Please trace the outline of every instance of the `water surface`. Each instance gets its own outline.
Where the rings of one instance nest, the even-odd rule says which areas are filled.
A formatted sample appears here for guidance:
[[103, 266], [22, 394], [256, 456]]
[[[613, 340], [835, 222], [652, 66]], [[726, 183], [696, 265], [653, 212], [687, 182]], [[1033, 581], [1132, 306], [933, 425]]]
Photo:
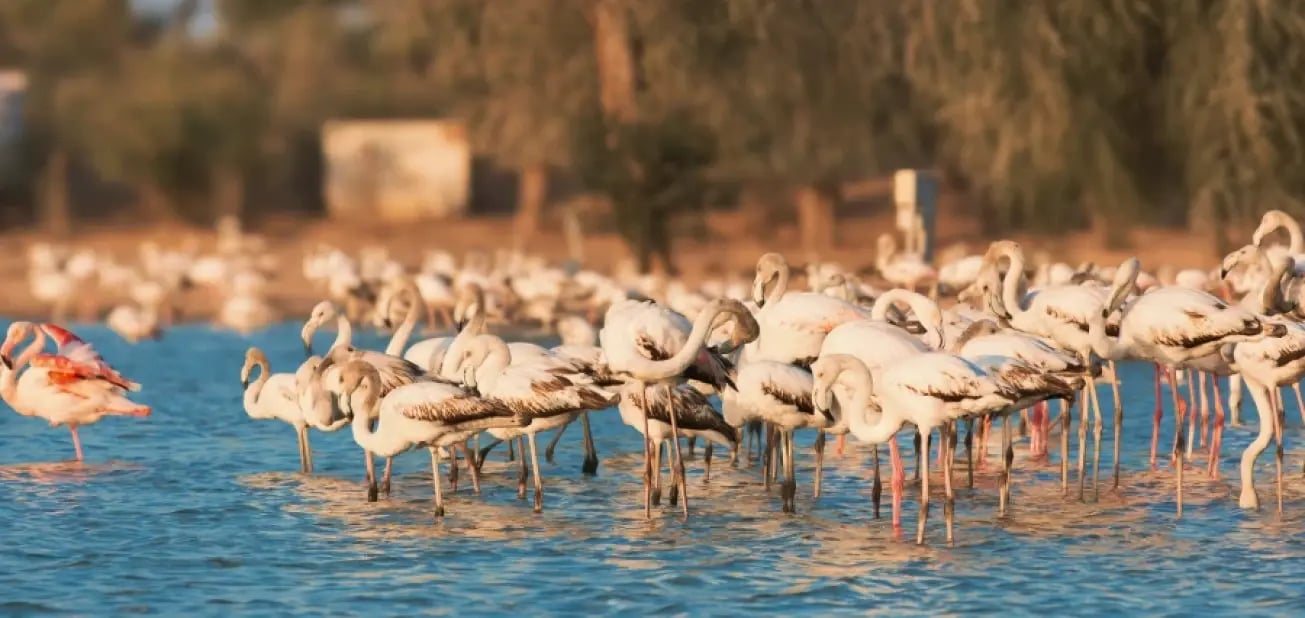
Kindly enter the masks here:
[[[935, 494], [927, 547], [913, 545], [917, 494], [908, 486], [902, 539], [870, 511], [868, 449], [850, 443], [846, 455], [827, 457], [824, 496], [811, 499], [810, 435], [800, 436], [798, 514], [782, 514], [777, 496], [763, 492], [756, 467], [732, 469], [719, 458], [709, 483], [703, 483], [701, 457], [689, 464], [692, 517], [686, 522], [664, 504], [650, 522], [643, 517], [638, 436], [612, 411], [596, 414], [594, 428], [602, 462], [598, 477], [581, 476], [578, 426], [562, 438], [555, 464], [545, 464], [545, 513], [536, 516], [516, 495], [516, 468], [499, 449], [485, 466], [482, 497], [471, 496], [469, 483], [446, 495], [448, 518], [432, 518], [428, 455], [418, 451], [399, 458], [393, 496], [371, 505], [363, 501], [361, 454], [346, 431], [312, 435], [317, 474], [299, 475], [293, 429], [276, 421], [251, 421], [241, 411], [238, 372], [249, 340], [201, 326], [176, 327], [161, 341], [129, 346], [101, 327], [78, 327], [120, 371], [146, 385], [138, 397], [156, 410], [149, 419], [109, 419], [82, 431], [86, 465], [64, 463], [73, 453], [67, 429], [0, 412], [0, 541], [0, 614], [326, 615], [635, 613], [733, 615], [745, 612], [843, 614], [958, 614], [978, 612], [1161, 615], [1194, 614], [1287, 615], [1305, 606], [1305, 485], [1296, 445], [1304, 433], [1296, 406], [1288, 407], [1288, 493], [1285, 517], [1237, 509], [1236, 459], [1253, 436], [1255, 413], [1246, 403], [1249, 428], [1230, 428], [1225, 436], [1223, 480], [1211, 482], [1202, 475], [1203, 457], [1189, 470], [1184, 518], [1175, 520], [1172, 473], [1148, 470], [1152, 372], [1141, 364], [1123, 369], [1126, 415], [1123, 491], [1104, 489], [1097, 504], [1061, 497], [1055, 445], [1050, 463], [1028, 462], [1020, 443], [1011, 516], [996, 517], [996, 475], [984, 470], [969, 490], [959, 470], [956, 544], [944, 545], [940, 494]], [[251, 339], [269, 354], [275, 371], [291, 371], [303, 357], [296, 326], [285, 324]], [[1266, 452], [1258, 468], [1261, 501], [1273, 505], [1272, 460]], [[1108, 482], [1111, 429], [1107, 426], [1102, 475]], [[1173, 422], [1166, 416], [1162, 445], [1170, 440]], [[380, 337], [365, 335], [362, 343], [381, 348]]]

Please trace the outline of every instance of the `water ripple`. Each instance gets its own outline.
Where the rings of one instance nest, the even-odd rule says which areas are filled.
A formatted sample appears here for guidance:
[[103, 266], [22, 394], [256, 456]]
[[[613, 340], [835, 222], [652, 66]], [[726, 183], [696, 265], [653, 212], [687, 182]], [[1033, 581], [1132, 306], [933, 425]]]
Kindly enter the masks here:
[[[1286, 515], [1237, 509], [1236, 456], [1254, 436], [1251, 428], [1229, 428], [1220, 482], [1204, 479], [1202, 455], [1188, 476], [1183, 520], [1175, 520], [1172, 472], [1148, 470], [1151, 371], [1141, 366], [1125, 368], [1125, 474], [1120, 492], [1103, 487], [1099, 502], [1084, 504], [1061, 495], [1058, 463], [1035, 462], [1018, 452], [1011, 515], [997, 517], [995, 449], [970, 490], [958, 473], [956, 543], [943, 545], [941, 493], [934, 496], [927, 547], [913, 545], [918, 490], [906, 487], [902, 538], [870, 512], [870, 450], [850, 443], [844, 456], [828, 456], [822, 497], [811, 497], [810, 436], [801, 436], [797, 515], [782, 515], [775, 494], [763, 491], [756, 466], [733, 468], [719, 457], [707, 483], [698, 460], [689, 463], [690, 520], [664, 503], [649, 521], [643, 515], [637, 439], [612, 413], [594, 415], [595, 438], [603, 460], [598, 478], [581, 476], [578, 432], [560, 442], [556, 464], [544, 465], [546, 512], [536, 516], [516, 495], [516, 469], [498, 449], [485, 467], [481, 497], [473, 496], [468, 483], [447, 495], [448, 518], [433, 518], [428, 459], [419, 453], [397, 460], [393, 496], [374, 504], [363, 501], [359, 452], [346, 433], [312, 435], [318, 474], [298, 474], [293, 431], [280, 424], [247, 420], [240, 408], [237, 373], [247, 341], [205, 327], [186, 326], [157, 341], [130, 348], [99, 327], [80, 328], [121, 370], [146, 384], [141, 398], [157, 410], [148, 420], [111, 419], [82, 431], [89, 464], [72, 464], [68, 433], [16, 415], [0, 413], [0, 519], [6, 522], [0, 564], [0, 614], [326, 615], [664, 613], [678, 615], [809, 612], [825, 615], [956, 615], [982, 613], [1034, 616], [1056, 610], [1075, 615], [1285, 615], [1305, 604], [1305, 484], [1298, 445], [1305, 434], [1294, 408], [1288, 409]], [[293, 325], [281, 325], [256, 338], [279, 371], [291, 370], [302, 355]], [[1266, 454], [1257, 467], [1261, 500], [1273, 501], [1273, 462]]]

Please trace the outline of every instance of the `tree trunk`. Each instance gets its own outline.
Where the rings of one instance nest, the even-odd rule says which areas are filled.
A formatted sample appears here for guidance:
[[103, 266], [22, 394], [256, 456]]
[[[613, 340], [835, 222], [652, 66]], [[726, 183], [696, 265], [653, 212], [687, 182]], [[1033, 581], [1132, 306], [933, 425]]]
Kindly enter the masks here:
[[517, 209], [514, 226], [516, 248], [520, 251], [528, 250], [531, 239], [537, 234], [543, 209], [546, 201], [548, 186], [547, 170], [543, 165], [533, 164], [521, 167], [519, 176]]
[[821, 251], [827, 251], [834, 248], [834, 227], [833, 202], [829, 195], [816, 186], [808, 185], [799, 188], [796, 192], [795, 197], [801, 240], [808, 259], [818, 256]]
[[629, 32], [628, 15], [619, 0], [595, 0], [592, 17], [596, 60], [600, 81], [600, 103], [606, 116], [623, 124], [633, 122], [637, 117], [637, 105], [635, 97], [635, 67]]
[[241, 172], [223, 167], [217, 167], [212, 170], [213, 212], [218, 220], [228, 216], [240, 219], [242, 215], [245, 191], [244, 177]]
[[173, 217], [167, 195], [157, 183], [146, 180], [138, 183], [136, 187], [138, 209], [143, 219], [153, 223], [168, 221]]
[[71, 208], [68, 191], [68, 154], [63, 150], [56, 147], [47, 156], [40, 217], [41, 224], [49, 234], [63, 238], [71, 232]]

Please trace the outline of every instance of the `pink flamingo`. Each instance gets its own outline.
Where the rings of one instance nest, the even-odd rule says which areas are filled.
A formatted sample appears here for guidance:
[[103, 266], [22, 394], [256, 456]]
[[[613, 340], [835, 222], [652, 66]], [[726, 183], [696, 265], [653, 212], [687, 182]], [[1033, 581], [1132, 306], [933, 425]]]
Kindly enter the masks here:
[[[0, 378], [0, 395], [19, 414], [44, 418], [54, 427], [67, 424], [71, 432], [77, 462], [84, 460], [77, 428], [99, 421], [103, 416], [149, 416], [150, 408], [127, 399], [125, 392], [139, 390], [141, 385], [127, 379], [107, 364], [89, 344], [64, 328], [53, 324], [42, 324], [38, 330], [29, 322], [18, 322], [11, 325], [4, 343], [0, 345], [0, 359], [5, 367]], [[35, 330], [34, 340], [15, 361], [10, 358], [12, 349]], [[57, 354], [41, 353], [48, 335], [59, 345]], [[18, 371], [30, 363], [29, 367], [19, 378]]]

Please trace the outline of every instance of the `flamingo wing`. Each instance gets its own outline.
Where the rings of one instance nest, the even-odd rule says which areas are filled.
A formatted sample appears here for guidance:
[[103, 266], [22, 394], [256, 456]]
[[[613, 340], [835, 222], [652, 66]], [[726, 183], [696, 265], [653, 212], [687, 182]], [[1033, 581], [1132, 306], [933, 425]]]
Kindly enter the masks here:
[[57, 354], [42, 354], [35, 357], [31, 362], [31, 366], [48, 369], [52, 384], [68, 384], [76, 381], [87, 380], [102, 380], [116, 387], [131, 391], [140, 391], [140, 384], [127, 379], [101, 360], [96, 362], [81, 361]]

